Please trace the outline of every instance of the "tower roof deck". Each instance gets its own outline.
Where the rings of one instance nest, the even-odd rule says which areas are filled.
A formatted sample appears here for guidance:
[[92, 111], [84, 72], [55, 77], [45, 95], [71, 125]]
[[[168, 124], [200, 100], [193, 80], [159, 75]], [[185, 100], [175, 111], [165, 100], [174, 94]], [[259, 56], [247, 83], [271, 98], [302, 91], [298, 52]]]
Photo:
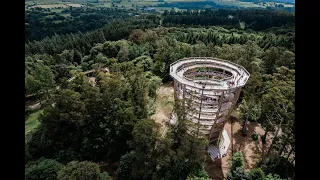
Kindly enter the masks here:
[[[175, 79], [181, 83], [187, 85], [193, 89], [216, 90], [227, 90], [244, 86], [250, 75], [248, 71], [243, 67], [232, 62], [216, 58], [200, 57], [193, 57], [191, 58], [186, 58], [179, 60], [175, 62], [170, 65], [170, 75]], [[202, 68], [207, 67], [224, 70], [232, 74], [232, 76], [220, 79], [216, 79], [206, 80], [211, 83], [204, 85], [203, 83], [199, 83], [199, 80], [194, 80], [190, 78], [185, 77], [184, 74], [188, 70], [196, 68]]]

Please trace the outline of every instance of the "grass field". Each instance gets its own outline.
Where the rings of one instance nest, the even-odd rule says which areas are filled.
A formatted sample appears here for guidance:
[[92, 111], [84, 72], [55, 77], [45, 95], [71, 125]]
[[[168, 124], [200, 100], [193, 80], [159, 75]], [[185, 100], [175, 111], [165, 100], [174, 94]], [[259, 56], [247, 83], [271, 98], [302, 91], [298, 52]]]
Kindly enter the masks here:
[[31, 131], [39, 125], [41, 123], [38, 120], [38, 119], [40, 115], [41, 113], [42, 115], [43, 110], [40, 110], [36, 112], [29, 115], [28, 119], [25, 122], [25, 134], [29, 133]]
[[236, 1], [237, 2], [225, 1], [214, 0], [212, 1], [219, 5], [234, 6], [246, 8], [251, 7], [255, 7], [266, 8], [261, 5], [255, 4], [250, 2], [246, 2]]

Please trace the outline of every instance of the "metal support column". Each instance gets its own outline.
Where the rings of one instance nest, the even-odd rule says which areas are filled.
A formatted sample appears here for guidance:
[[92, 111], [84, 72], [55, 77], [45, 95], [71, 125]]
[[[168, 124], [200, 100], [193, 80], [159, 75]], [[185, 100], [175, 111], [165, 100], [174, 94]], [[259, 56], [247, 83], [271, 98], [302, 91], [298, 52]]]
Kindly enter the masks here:
[[235, 93], [234, 99], [233, 99], [231, 107], [229, 112], [227, 116], [226, 117], [228, 120], [232, 112], [231, 110], [234, 110], [235, 105], [238, 100], [241, 90], [241, 88], [238, 88]]
[[198, 118], [198, 122], [197, 127], [198, 125], [197, 132], [197, 136], [199, 132], [199, 128], [201, 113], [202, 104], [203, 98], [203, 94], [205, 86], [203, 84], [202, 94], [201, 92], [200, 101], [199, 114]]
[[219, 116], [220, 110], [221, 110], [222, 102], [224, 95], [224, 91], [222, 91], [222, 94], [219, 99], [218, 109], [216, 115], [216, 119], [215, 117], [214, 123], [211, 129], [209, 136], [209, 141], [210, 139], [214, 129], [216, 126], [216, 122]]

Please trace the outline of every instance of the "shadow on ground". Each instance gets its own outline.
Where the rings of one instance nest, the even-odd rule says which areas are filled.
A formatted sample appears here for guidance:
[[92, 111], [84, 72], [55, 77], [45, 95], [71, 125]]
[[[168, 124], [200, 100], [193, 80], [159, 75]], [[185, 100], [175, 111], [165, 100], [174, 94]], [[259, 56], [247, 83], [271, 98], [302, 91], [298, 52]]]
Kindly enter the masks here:
[[265, 153], [267, 149], [269, 142], [266, 143], [268, 144], [263, 144], [260, 137], [259, 138], [258, 140], [254, 141], [251, 137], [251, 135], [255, 132], [259, 134], [259, 135], [263, 135], [264, 133], [264, 129], [263, 131], [262, 126], [255, 122], [248, 122], [246, 126], [246, 134], [244, 137], [242, 134], [242, 124], [240, 121], [236, 121], [233, 125], [233, 152], [241, 151], [244, 155], [245, 165], [245, 169], [248, 170], [256, 167], [257, 164], [260, 159]]
[[214, 161], [213, 162], [209, 155], [206, 155], [205, 168], [205, 169], [209, 176], [212, 180], [221, 180], [225, 179], [224, 176], [223, 171], [221, 165], [221, 159], [218, 159]]

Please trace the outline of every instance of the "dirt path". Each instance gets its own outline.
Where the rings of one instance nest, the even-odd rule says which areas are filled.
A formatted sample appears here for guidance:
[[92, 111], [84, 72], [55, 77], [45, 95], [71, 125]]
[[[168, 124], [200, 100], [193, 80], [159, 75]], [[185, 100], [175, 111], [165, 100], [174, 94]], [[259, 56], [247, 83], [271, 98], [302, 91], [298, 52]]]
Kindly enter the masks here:
[[221, 160], [217, 160], [213, 162], [210, 158], [205, 162], [205, 168], [209, 175], [213, 180], [222, 180], [226, 178], [229, 170], [230, 164], [230, 158], [232, 155], [232, 149], [234, 153], [239, 151], [243, 152], [245, 161], [245, 170], [248, 171], [251, 169], [256, 167], [257, 163], [260, 159], [262, 154], [266, 153], [268, 149], [272, 139], [272, 135], [271, 134], [267, 136], [267, 143], [263, 146], [261, 139], [254, 141], [252, 140], [251, 135], [254, 131], [255, 132], [261, 135], [264, 134], [264, 130], [262, 129], [261, 125], [255, 122], [249, 122], [247, 125], [247, 136], [243, 137], [241, 132], [242, 124], [234, 117], [234, 123], [228, 122], [226, 123], [224, 128], [227, 132], [230, 138], [232, 144], [229, 145], [227, 156], [223, 157]]
[[165, 122], [168, 120], [173, 109], [173, 99], [174, 101], [173, 94], [174, 92], [173, 87], [173, 83], [168, 83], [161, 85], [157, 92], [156, 103], [156, 112], [151, 117], [151, 119], [154, 119], [157, 123], [161, 124], [161, 131], [163, 130], [165, 126]]

